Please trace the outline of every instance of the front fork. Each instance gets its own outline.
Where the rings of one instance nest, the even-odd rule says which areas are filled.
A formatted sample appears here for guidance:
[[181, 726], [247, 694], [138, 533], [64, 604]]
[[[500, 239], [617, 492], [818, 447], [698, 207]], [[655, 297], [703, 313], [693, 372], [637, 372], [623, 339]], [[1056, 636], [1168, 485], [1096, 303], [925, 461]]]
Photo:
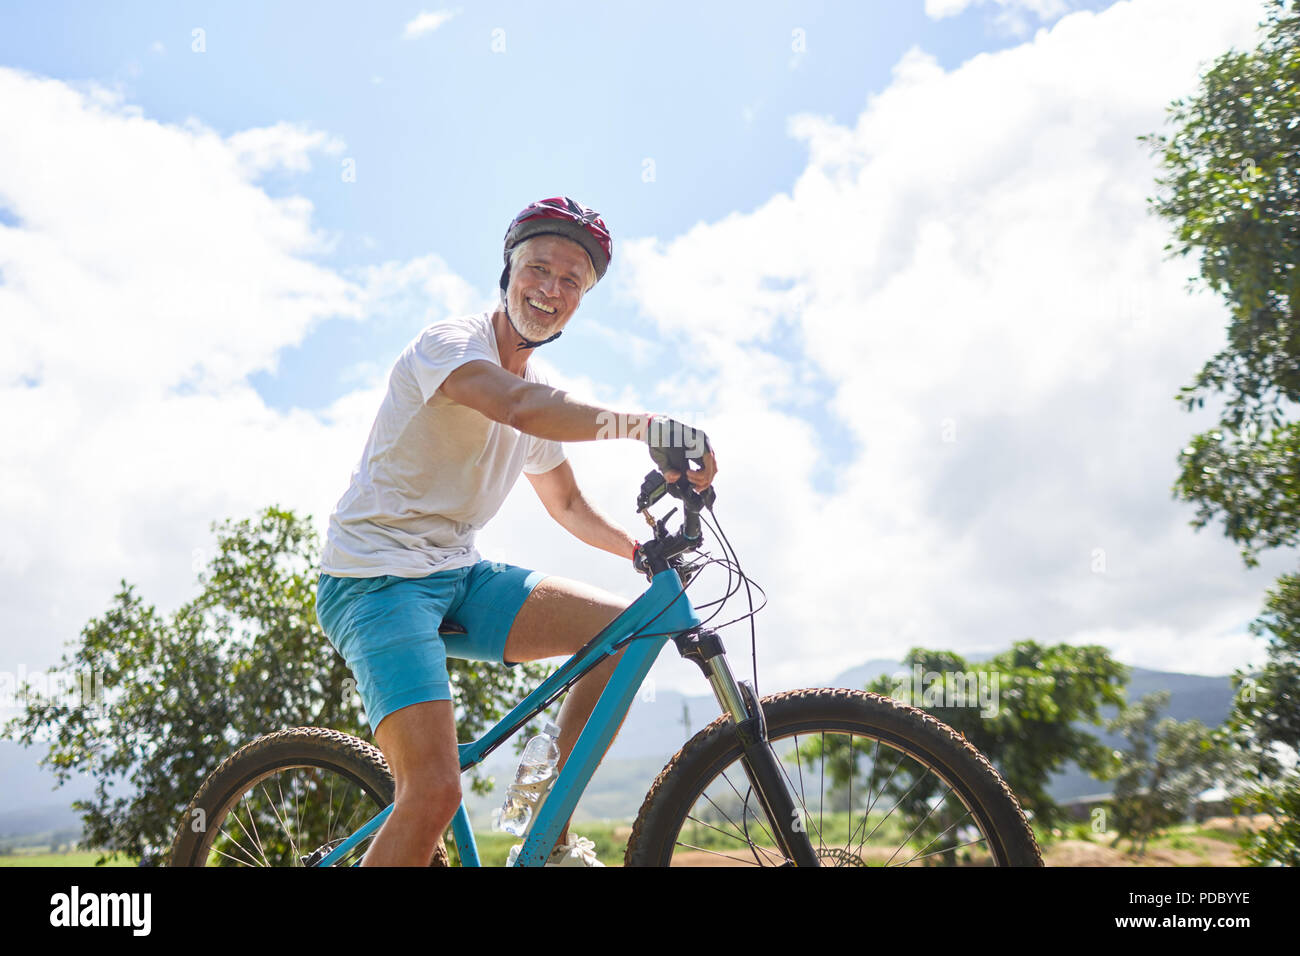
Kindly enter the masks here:
[[737, 682], [731, 673], [720, 637], [711, 629], [696, 629], [679, 635], [674, 639], [681, 655], [697, 664], [712, 687], [723, 713], [730, 715], [743, 750], [742, 765], [772, 827], [772, 835], [784, 856], [798, 866], [819, 866], [820, 862], [807, 833], [802, 809], [796, 806], [786, 786], [783, 772], [768, 739], [765, 719], [759, 699], [749, 682]]

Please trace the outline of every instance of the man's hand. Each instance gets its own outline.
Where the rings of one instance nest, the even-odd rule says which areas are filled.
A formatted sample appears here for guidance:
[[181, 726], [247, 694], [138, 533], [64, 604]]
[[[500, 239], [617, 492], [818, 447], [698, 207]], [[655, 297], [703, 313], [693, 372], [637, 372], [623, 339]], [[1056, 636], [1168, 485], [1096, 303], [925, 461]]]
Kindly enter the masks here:
[[[710, 485], [718, 470], [715, 454], [704, 431], [663, 416], [654, 415], [647, 428], [646, 440], [652, 458], [668, 482], [677, 482], [684, 473], [696, 492], [701, 492]], [[692, 461], [700, 462], [699, 469], [693, 469], [688, 465]]]

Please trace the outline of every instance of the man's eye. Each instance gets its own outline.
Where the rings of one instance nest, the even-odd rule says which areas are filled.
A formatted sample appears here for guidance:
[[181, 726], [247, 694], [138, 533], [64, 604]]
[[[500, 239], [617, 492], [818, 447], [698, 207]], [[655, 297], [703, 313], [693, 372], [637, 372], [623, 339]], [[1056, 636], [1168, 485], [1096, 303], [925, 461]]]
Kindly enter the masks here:
[[533, 268], [540, 272], [545, 272], [545, 268], [543, 266], [539, 265], [535, 265]]

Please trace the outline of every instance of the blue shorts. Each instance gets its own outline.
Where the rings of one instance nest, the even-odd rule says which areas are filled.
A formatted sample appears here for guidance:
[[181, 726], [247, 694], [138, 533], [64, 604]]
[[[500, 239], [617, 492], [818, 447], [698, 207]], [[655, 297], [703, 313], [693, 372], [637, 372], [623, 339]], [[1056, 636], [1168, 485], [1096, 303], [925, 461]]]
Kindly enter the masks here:
[[[504, 660], [505, 645], [515, 617], [536, 584], [546, 575], [499, 562], [481, 561], [474, 565], [415, 578], [387, 576], [355, 578], [320, 575], [315, 608], [323, 631], [353, 673], [372, 733], [386, 716], [399, 709], [423, 701], [453, 699], [446, 657], [515, 664]], [[439, 627], [443, 620], [463, 626], [467, 634], [439, 635]]]

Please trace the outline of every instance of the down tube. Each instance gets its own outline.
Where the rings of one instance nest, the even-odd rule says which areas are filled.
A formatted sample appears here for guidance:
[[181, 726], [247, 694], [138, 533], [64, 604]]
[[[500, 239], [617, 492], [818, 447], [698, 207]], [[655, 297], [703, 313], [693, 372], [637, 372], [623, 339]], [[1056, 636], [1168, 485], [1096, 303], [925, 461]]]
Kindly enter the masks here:
[[[669, 637], [668, 633], [688, 630], [700, 623], [675, 571], [667, 570], [656, 575], [651, 587], [636, 603], [644, 602], [656, 611], [670, 601], [673, 605], [653, 621], [638, 624], [661, 636], [634, 639], [624, 647], [622, 656], [529, 831], [516, 862], [516, 866], [542, 866], [611, 742], [637, 691]], [[671, 599], [674, 588], [678, 596], [676, 602]]]

